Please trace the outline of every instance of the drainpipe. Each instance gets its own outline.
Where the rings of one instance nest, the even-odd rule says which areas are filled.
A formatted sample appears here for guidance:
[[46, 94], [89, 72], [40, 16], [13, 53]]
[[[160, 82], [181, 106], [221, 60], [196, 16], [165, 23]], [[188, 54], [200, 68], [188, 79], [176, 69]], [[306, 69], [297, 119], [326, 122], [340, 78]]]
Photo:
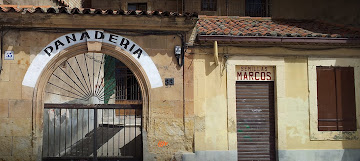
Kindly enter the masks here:
[[218, 56], [218, 46], [217, 41], [214, 41], [214, 60], [217, 67], [219, 63]]
[[186, 120], [185, 113], [186, 115], [185, 108], [185, 102], [186, 104], [185, 97], [185, 70], [184, 63], [185, 51], [185, 47], [186, 43], [185, 45], [186, 38], [185, 37], [186, 33], [181, 33], [177, 35], [180, 37], [181, 41], [181, 50], [180, 59], [182, 60], [179, 60], [179, 58], [177, 58], [178, 64], [181, 68], [182, 66], [183, 81], [182, 79], [183, 86], [182, 84], [183, 92], [183, 101], [182, 99], [183, 103], [183, 128], [184, 136], [186, 133], [186, 126], [185, 124]]
[[183, 35], [182, 33], [177, 35], [180, 37], [181, 41], [181, 54], [178, 56], [176, 56], [178, 65], [181, 67], [182, 67], [184, 63], [185, 49], [185, 44], [186, 46], [185, 42], [185, 38], [184, 33]]
[[3, 35], [4, 37], [3, 31], [3, 27], [1, 27], [1, 39], [0, 37], [1, 40], [0, 49], [1, 47], [0, 52], [0, 75], [2, 71], [3, 59], [2, 57], [3, 53]]
[[185, 37], [183, 34], [181, 40], [182, 41], [181, 44], [182, 44], [181, 49], [181, 63], [180, 67], [182, 67], [184, 64], [185, 50]]

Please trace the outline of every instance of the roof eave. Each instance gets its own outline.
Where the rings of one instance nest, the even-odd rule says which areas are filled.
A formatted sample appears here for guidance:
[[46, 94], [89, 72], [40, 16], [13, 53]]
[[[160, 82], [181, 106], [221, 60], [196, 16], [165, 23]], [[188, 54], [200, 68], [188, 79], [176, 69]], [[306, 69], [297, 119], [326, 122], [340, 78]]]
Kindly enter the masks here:
[[145, 16], [124, 15], [80, 14], [61, 13], [55, 14], [36, 13], [26, 14], [20, 14], [16, 12], [0, 12], [0, 26], [7, 28], [15, 28], [24, 29], [33, 28], [42, 29], [46, 28], [57, 29], [96, 29], [111, 30], [134, 31], [139, 31], [150, 32], [157, 31], [164, 32], [162, 31], [177, 32], [187, 32], [193, 29], [196, 21], [196, 19], [189, 19], [184, 16], [163, 17], [159, 16]]
[[219, 35], [198, 35], [197, 38], [200, 41], [214, 41], [235, 42], [265, 42], [286, 43], [319, 43], [350, 44], [360, 44], [360, 38], [333, 38], [313, 37], [280, 37], [252, 36], [239, 36]]

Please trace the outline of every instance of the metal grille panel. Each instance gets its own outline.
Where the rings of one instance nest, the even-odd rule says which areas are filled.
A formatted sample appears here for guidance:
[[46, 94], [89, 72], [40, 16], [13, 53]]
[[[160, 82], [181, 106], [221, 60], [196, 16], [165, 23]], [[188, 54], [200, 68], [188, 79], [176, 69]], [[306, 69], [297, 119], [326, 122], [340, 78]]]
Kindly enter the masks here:
[[238, 160], [249, 160], [253, 161], [258, 160], [268, 160], [275, 161], [275, 129], [274, 106], [274, 88], [273, 82], [237, 82], [236, 87], [236, 99], [237, 131], [237, 136], [238, 144], [237, 142], [238, 152]]
[[[134, 114], [136, 110], [141, 112], [142, 105], [105, 105], [101, 104], [95, 105], [63, 104], [45, 104], [44, 115], [44, 120], [43, 155], [43, 160], [104, 160], [123, 160], [123, 159], [135, 161], [142, 160], [142, 137], [141, 133], [142, 125], [142, 117], [141, 113], [134, 115], [129, 115], [128, 113]], [[115, 115], [115, 110], [121, 110], [124, 115]]]
[[108, 55], [101, 53], [86, 53], [77, 55], [66, 60], [59, 66], [54, 71], [48, 81], [45, 90], [45, 100], [43, 120], [44, 129], [43, 134], [43, 160], [142, 160], [142, 138], [141, 134], [142, 126], [142, 108], [141, 91], [136, 78], [129, 68], [117, 59]]

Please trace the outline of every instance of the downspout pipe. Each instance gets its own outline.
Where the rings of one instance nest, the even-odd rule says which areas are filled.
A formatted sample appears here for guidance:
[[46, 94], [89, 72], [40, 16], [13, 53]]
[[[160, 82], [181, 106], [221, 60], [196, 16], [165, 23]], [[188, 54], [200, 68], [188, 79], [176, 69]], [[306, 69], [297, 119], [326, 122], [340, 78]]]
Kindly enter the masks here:
[[218, 45], [217, 41], [214, 41], [214, 60], [217, 67], [219, 63], [218, 54]]
[[3, 61], [3, 38], [4, 34], [3, 31], [3, 27], [1, 27], [1, 36], [0, 34], [1, 38], [0, 37], [1, 40], [0, 49], [1, 47], [0, 52], [0, 75], [2, 71]]
[[178, 34], [179, 38], [180, 36], [181, 42], [181, 52], [180, 56], [176, 56], [178, 65], [181, 67], [184, 65], [185, 49], [185, 44], [186, 46], [185, 41], [185, 37], [183, 33]]
[[185, 44], [186, 46], [185, 41], [185, 37], [182, 33], [181, 41], [181, 45], [182, 43], [181, 48], [181, 62], [180, 66], [181, 68], [184, 64], [185, 50]]

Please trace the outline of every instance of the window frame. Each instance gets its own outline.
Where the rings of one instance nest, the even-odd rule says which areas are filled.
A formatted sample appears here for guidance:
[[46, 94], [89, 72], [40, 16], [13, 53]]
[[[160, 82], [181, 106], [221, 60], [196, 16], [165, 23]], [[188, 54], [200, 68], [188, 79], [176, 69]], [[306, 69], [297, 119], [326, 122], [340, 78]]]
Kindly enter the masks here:
[[[256, 1], [261, 1], [260, 3], [256, 2], [253, 2], [257, 0], [245, 0], [245, 16], [254, 17], [271, 17], [271, 0], [258, 0]], [[250, 7], [257, 7], [254, 5], [258, 5], [261, 6], [261, 9], [258, 9], [261, 11], [256, 10], [253, 8]], [[247, 9], [250, 8], [252, 9]]]
[[[356, 105], [355, 100], [356, 96], [355, 92], [354, 67], [345, 67], [323, 66], [316, 66], [317, 80], [317, 86], [318, 126], [318, 131], [356, 131]], [[351, 74], [347, 75], [352, 79], [343, 79], [342, 74]], [[350, 117], [350, 121], [343, 118], [343, 116]], [[351, 89], [350, 90], [345, 87], [350, 85]], [[319, 91], [320, 88], [323, 91]]]
[[[127, 10], [131, 10], [129, 9], [129, 5], [135, 5], [136, 6], [136, 10], [145, 11], [147, 11], [148, 6], [146, 2], [141, 2], [139, 3], [127, 3]], [[145, 5], [146, 9], [145, 10], [141, 9], [139, 9], [140, 4], [141, 5]]]
[[[217, 11], [217, 0], [201, 0], [201, 11]], [[209, 7], [213, 5], [213, 8]]]
[[129, 68], [123, 63], [119, 60], [116, 59], [115, 62], [116, 91], [115, 92], [115, 102], [119, 103], [122, 102], [141, 102], [142, 100], [141, 91], [140, 86], [135, 76]]
[[309, 105], [309, 114], [310, 112], [309, 119], [310, 129], [309, 133], [310, 137], [310, 140], [318, 141], [331, 140], [360, 140], [360, 130], [359, 126], [360, 114], [360, 97], [355, 97], [356, 111], [356, 131], [318, 131], [318, 118], [317, 95], [317, 83], [316, 66], [329, 66], [350, 67], [354, 67], [354, 77], [355, 95], [360, 96], [360, 58], [328, 58], [308, 57], [308, 75], [309, 99], [308, 97]]

